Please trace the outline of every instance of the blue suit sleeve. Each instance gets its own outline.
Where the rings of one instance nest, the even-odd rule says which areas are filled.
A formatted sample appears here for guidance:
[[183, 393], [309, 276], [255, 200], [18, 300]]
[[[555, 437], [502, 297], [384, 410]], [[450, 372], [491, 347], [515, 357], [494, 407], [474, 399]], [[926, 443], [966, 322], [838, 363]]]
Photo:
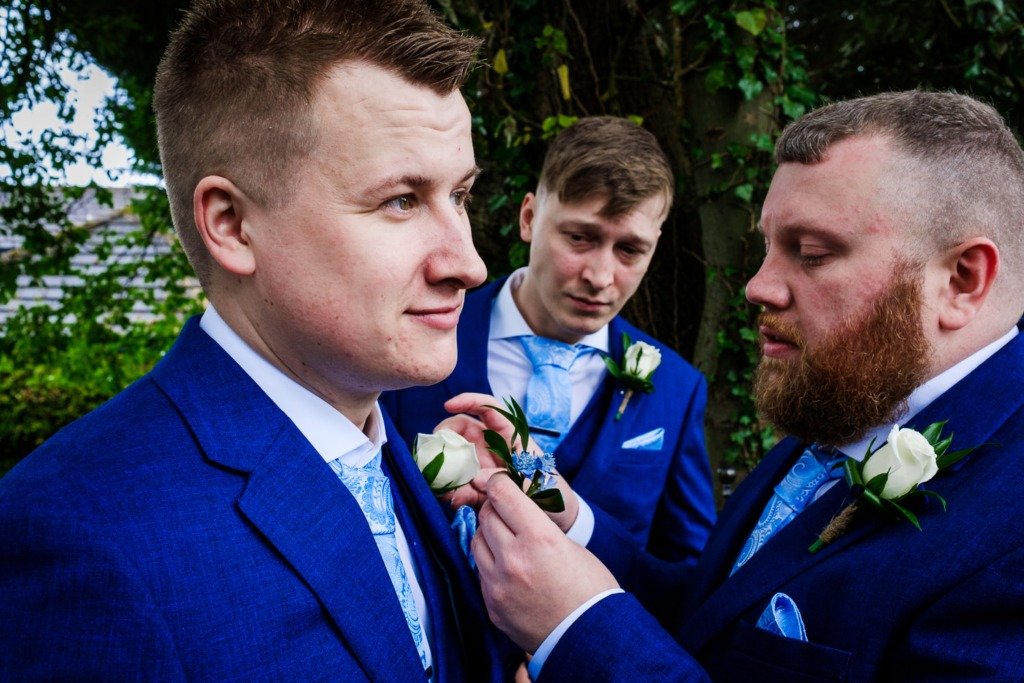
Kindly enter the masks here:
[[581, 681], [596, 682], [609, 681], [698, 683], [710, 680], [702, 668], [639, 604], [632, 596], [623, 593], [606, 597], [582, 614], [563, 635], [554, 648], [541, 671], [538, 683], [561, 681]]
[[704, 439], [704, 422], [707, 399], [707, 383], [701, 376], [696, 383], [682, 413], [683, 426], [673, 453], [664, 491], [654, 518], [647, 548], [648, 552], [661, 559], [694, 564], [702, 551], [715, 520], [716, 512], [710, 467]]

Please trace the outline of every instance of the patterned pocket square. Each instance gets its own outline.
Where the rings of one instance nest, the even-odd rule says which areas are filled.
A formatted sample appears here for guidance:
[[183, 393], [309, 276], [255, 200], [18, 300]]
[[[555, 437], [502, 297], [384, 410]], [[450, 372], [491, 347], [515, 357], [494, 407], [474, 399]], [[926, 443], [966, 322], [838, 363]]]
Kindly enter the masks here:
[[808, 641], [805, 626], [796, 603], [787, 595], [783, 593], [776, 593], [771, 599], [769, 604], [761, 615], [757, 623], [757, 627], [783, 637], [799, 640], [804, 642]]
[[623, 442], [621, 447], [624, 449], [635, 450], [662, 450], [664, 443], [664, 438], [665, 432], [664, 428], [658, 428], [645, 433], [631, 438]]

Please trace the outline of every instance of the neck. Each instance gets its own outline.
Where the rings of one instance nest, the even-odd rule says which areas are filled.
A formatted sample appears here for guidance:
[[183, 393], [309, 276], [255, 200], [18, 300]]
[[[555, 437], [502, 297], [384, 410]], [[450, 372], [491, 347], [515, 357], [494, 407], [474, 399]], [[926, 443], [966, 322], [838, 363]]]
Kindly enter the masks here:
[[286, 354], [276, 352], [277, 345], [262, 332], [254, 321], [233, 298], [210, 296], [210, 301], [222, 319], [249, 348], [293, 381], [321, 399], [341, 414], [360, 430], [365, 430], [367, 421], [380, 394], [380, 390], [342, 391], [314, 372], [309, 365], [302, 363], [290, 363]]

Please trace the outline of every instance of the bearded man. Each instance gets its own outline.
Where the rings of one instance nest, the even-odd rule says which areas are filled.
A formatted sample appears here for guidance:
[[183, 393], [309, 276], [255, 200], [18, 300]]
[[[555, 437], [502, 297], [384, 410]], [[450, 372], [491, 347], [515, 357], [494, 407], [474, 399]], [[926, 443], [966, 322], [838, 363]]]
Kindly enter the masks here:
[[[732, 497], [692, 573], [652, 563], [623, 549], [625, 536], [608, 519], [598, 519], [587, 549], [571, 542], [504, 477], [491, 478], [474, 549], [492, 619], [526, 649], [537, 652], [530, 667], [538, 680], [745, 680], [772, 681], [925, 679], [930, 680], [1022, 680], [1024, 673], [1024, 503], [1019, 489], [1024, 473], [1024, 341], [1016, 327], [1024, 308], [1024, 152], [994, 109], [963, 95], [915, 92], [889, 93], [828, 105], [789, 125], [776, 145], [777, 167], [759, 223], [767, 246], [764, 263], [748, 285], [747, 298], [764, 309], [759, 324], [763, 353], [754, 388], [762, 414], [788, 436], [770, 452]], [[889, 439], [902, 457], [882, 467], [889, 481], [922, 482], [949, 503], [924, 495], [905, 505], [909, 518], [885, 515], [867, 503], [862, 485], [848, 486], [842, 473]], [[942, 420], [951, 452], [973, 448], [963, 460], [939, 470], [912, 433], [894, 431], [894, 425], [921, 431]], [[820, 532], [856, 500], [858, 510], [825, 546], [810, 550]]]

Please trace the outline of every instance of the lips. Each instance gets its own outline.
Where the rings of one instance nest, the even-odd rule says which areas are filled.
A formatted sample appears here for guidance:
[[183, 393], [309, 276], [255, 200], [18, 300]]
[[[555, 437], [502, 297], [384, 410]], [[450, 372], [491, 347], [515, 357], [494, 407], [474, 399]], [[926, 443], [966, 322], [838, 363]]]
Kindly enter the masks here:
[[771, 358], [780, 358], [792, 355], [799, 352], [800, 348], [800, 344], [794, 337], [780, 331], [776, 328], [769, 325], [761, 324], [758, 329], [761, 337], [762, 350], [763, 356]]
[[406, 314], [411, 316], [418, 321], [431, 328], [444, 331], [454, 330], [461, 315], [462, 303], [455, 305], [410, 309], [406, 311]]
[[599, 312], [609, 307], [611, 303], [600, 300], [592, 299], [585, 297], [581, 297], [569, 294], [567, 296], [569, 299], [578, 310], [589, 312]]

